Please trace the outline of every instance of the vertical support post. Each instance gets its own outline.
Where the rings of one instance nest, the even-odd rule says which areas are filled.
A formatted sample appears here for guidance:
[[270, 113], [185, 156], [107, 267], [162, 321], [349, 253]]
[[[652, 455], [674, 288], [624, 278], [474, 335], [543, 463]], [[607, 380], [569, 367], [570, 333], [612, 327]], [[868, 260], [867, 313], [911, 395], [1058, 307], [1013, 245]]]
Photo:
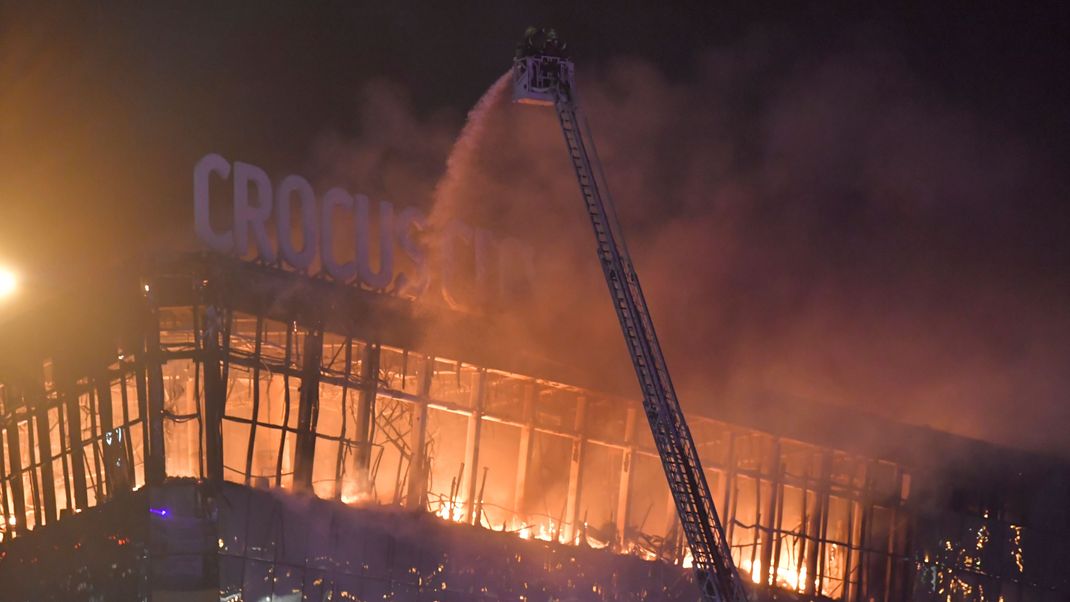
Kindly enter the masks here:
[[809, 486], [809, 475], [808, 470], [802, 481], [802, 518], [800, 526], [800, 535], [801, 541], [797, 551], [793, 555], [795, 562], [795, 572], [797, 581], [801, 582], [803, 573], [806, 565], [806, 555], [808, 552], [808, 538], [811, 536], [810, 529], [812, 522], [812, 518], [815, 513], [811, 507], [812, 505], [810, 501], [811, 493]]
[[[910, 495], [911, 479], [911, 474], [904, 469], [900, 483], [900, 487], [896, 513], [898, 538], [899, 542], [898, 549], [903, 553], [913, 549], [913, 541], [917, 516], [907, 510], [906, 505]], [[910, 562], [901, 559], [897, 582], [898, 595], [905, 597], [910, 590], [915, 575], [916, 565]]]
[[873, 596], [873, 576], [870, 571], [871, 565], [871, 549], [873, 507], [874, 497], [873, 492], [874, 480], [877, 472], [874, 467], [875, 461], [870, 459], [866, 464], [865, 488], [863, 493], [860, 525], [859, 552], [859, 599], [868, 599]]
[[893, 593], [893, 581], [895, 574], [896, 550], [899, 531], [899, 506], [901, 502], [901, 494], [903, 490], [903, 470], [901, 466], [896, 466], [896, 478], [895, 503], [890, 509], [890, 522], [888, 532], [887, 555], [885, 578], [884, 600], [890, 600]]
[[34, 427], [34, 418], [33, 413], [26, 415], [27, 435], [28, 440], [27, 445], [28, 454], [26, 471], [30, 480], [31, 494], [33, 501], [33, 506], [34, 524], [39, 527], [44, 521], [42, 510], [43, 504], [40, 493], [40, 485], [38, 477], [38, 473], [35, 467], [37, 460], [36, 430]]
[[207, 466], [207, 477], [209, 482], [218, 485], [224, 480], [223, 460], [222, 419], [224, 412], [226, 388], [222, 373], [219, 338], [221, 333], [221, 318], [219, 310], [209, 305], [205, 311], [204, 322], [203, 355], [204, 388], [205, 444], [205, 458]]
[[[142, 435], [142, 458], [146, 460], [149, 456], [150, 444], [148, 410], [147, 372], [144, 357], [139, 355], [135, 358], [133, 375], [135, 387], [136, 400]], [[147, 465], [143, 465], [143, 485], [147, 483]], [[77, 400], [75, 399], [75, 409], [77, 409]], [[74, 430], [73, 422], [70, 428]], [[74, 460], [72, 457], [72, 465]]]
[[13, 420], [8, 425], [7, 431], [10, 456], [13, 511], [16, 522], [14, 531], [20, 534], [26, 531], [26, 515], [25, 496], [23, 485], [21, 450], [18, 422]]
[[755, 516], [753, 532], [751, 539], [749, 559], [752, 570], [756, 565], [760, 565], [761, 537], [763, 518], [762, 512], [764, 504], [763, 500], [762, 487], [763, 481], [767, 482], [760, 468], [753, 480], [754, 484]]
[[43, 495], [44, 511], [44, 524], [51, 524], [56, 520], [57, 516], [55, 485], [52, 463], [52, 454], [50, 442], [50, 431], [48, 421], [48, 411], [42, 391], [38, 391], [35, 386], [34, 394], [37, 434], [38, 449], [41, 467], [41, 487]]
[[312, 487], [312, 478], [315, 443], [315, 425], [317, 421], [319, 401], [319, 389], [322, 354], [322, 332], [318, 327], [307, 330], [304, 339], [301, 386], [300, 391], [295, 451], [294, 486], [296, 490], [310, 491]]
[[162, 371], [163, 358], [160, 346], [159, 331], [159, 319], [155, 307], [150, 306], [145, 335], [145, 344], [146, 352], [142, 361], [146, 371], [148, 406], [146, 416], [148, 427], [148, 455], [146, 459], [146, 481], [151, 485], [161, 484], [166, 477], [165, 464], [164, 433], [163, 421], [164, 387]]
[[260, 374], [262, 343], [264, 335], [263, 318], [259, 313], [256, 318], [252, 376], [252, 412], [246, 456], [244, 482], [246, 486], [250, 484], [254, 470], [253, 465], [257, 425], [260, 420], [259, 414], [260, 404]]
[[820, 542], [825, 540], [824, 524], [828, 508], [829, 475], [831, 468], [831, 455], [826, 449], [821, 456], [818, 479], [818, 484], [814, 491], [816, 499], [814, 512], [807, 530], [808, 541], [806, 543], [806, 565], [807, 577], [805, 587], [805, 594], [811, 597], [815, 595], [817, 581], [819, 577], [818, 570], [818, 564], [820, 552], [824, 547]]
[[[795, 530], [795, 525], [791, 525], [787, 528], [783, 523], [785, 488], [782, 485], [776, 493], [777, 497], [776, 515], [772, 523], [775, 529], [783, 533]], [[789, 546], [774, 542], [773, 558], [771, 563], [770, 584], [775, 586], [774, 579], [779, 572], [782, 553], [790, 553]], [[782, 467], [782, 471], [786, 473], [786, 468]]]
[[379, 377], [380, 347], [377, 343], [369, 343], [365, 346], [361, 364], [361, 382], [359, 391], [357, 411], [357, 425], [358, 445], [355, 455], [355, 462], [359, 477], [358, 490], [361, 495], [370, 493], [372, 489], [370, 479], [371, 439], [375, 402], [377, 394]]
[[525, 499], [527, 487], [527, 476], [529, 468], [532, 450], [534, 430], [535, 383], [532, 381], [525, 384], [521, 412], [521, 430], [519, 444], [516, 478], [514, 486], [513, 506], [516, 517], [526, 526], [528, 520]]
[[726, 468], [726, 479], [723, 508], [724, 515], [722, 519], [726, 542], [730, 550], [732, 548], [735, 520], [735, 505], [738, 496], [734, 494], [736, 483], [736, 452], [735, 454], [737, 433], [731, 430], [729, 441], [729, 450]]
[[864, 490], [861, 497], [861, 501], [855, 500], [850, 503], [850, 513], [847, 566], [848, 582], [845, 600], [850, 601], [863, 599], [863, 582], [865, 535], [864, 529], [865, 517], [865, 506], [869, 499], [868, 486], [869, 474], [866, 470]]
[[[102, 371], [93, 378], [93, 386], [96, 396], [100, 428], [99, 433], [103, 436], [112, 430], [114, 421], [110, 381], [106, 371]], [[101, 481], [98, 488], [101, 493], [97, 494], [110, 497], [115, 494], [114, 488], [113, 469], [105, 453], [104, 458], [104, 465], [98, 477]]]
[[344, 378], [341, 389], [340, 424], [341, 441], [339, 443], [336, 457], [334, 490], [333, 495], [334, 499], [342, 499], [344, 494], [344, 484], [345, 460], [348, 451], [345, 441], [348, 434], [348, 423], [350, 391], [350, 378], [353, 368], [353, 340], [351, 336], [347, 336], [343, 341], [344, 351], [343, 370]]
[[420, 372], [418, 387], [416, 407], [413, 413], [413, 424], [409, 435], [410, 439], [409, 444], [412, 453], [412, 457], [406, 497], [406, 506], [410, 509], [422, 509], [426, 508], [428, 458], [426, 448], [426, 438], [428, 415], [428, 400], [433, 369], [433, 356], [427, 355], [422, 358], [423, 366]]
[[287, 322], [284, 357], [283, 384], [284, 402], [282, 428], [279, 435], [280, 439], [276, 460], [276, 465], [274, 477], [276, 487], [281, 487], [285, 463], [288, 441], [288, 435], [291, 430], [290, 424], [291, 402], [291, 395], [290, 381], [295, 343], [294, 341], [297, 329], [296, 322]]
[[[763, 586], [773, 584], [776, 573], [773, 563], [774, 531], [777, 525], [777, 509], [783, 474], [783, 464], [781, 460], [781, 442], [779, 437], [775, 437], [771, 451], [770, 463], [771, 467], [771, 479], [769, 490], [764, 497], [758, 502], [764, 506], [760, 513], [763, 520], [757, 526], [761, 532], [760, 581]], [[752, 572], [755, 570], [752, 564]]]
[[112, 430], [114, 423], [112, 399], [110, 381], [106, 371], [94, 377], [94, 382], [98, 404], [98, 411], [100, 418], [101, 432], [103, 433]]
[[619, 549], [625, 551], [630, 497], [630, 486], [632, 474], [632, 465], [635, 449], [635, 433], [637, 413], [635, 408], [628, 408], [626, 416], [624, 439], [626, 446], [623, 452], [618, 494], [618, 501], [616, 511], [616, 544]]
[[477, 523], [481, 517], [475, 515], [473, 511], [477, 503], [477, 489], [479, 482], [479, 448], [482, 426], [482, 417], [485, 393], [486, 372], [481, 368], [477, 374], [476, 384], [472, 393], [473, 411], [469, 414], [466, 435], [465, 466], [470, 467], [463, 476], [466, 497], [464, 507], [464, 522], [471, 524]]
[[[63, 469], [63, 490], [65, 494], [66, 507], [59, 509], [61, 518], [62, 518], [64, 509], [68, 512], [74, 512], [74, 491], [71, 487], [71, 463], [70, 454], [66, 453], [67, 447], [67, 435], [66, 420], [63, 413], [64, 411], [62, 393], [58, 393], [56, 408], [56, 420], [59, 431], [60, 459], [60, 464]], [[0, 480], [3, 480], [3, 470], [0, 466]], [[0, 498], [2, 498], [2, 490], [0, 490]]]
[[820, 547], [818, 566], [816, 575], [817, 581], [815, 588], [816, 594], [822, 594], [826, 577], [829, 540], [828, 535], [828, 526], [831, 507], [831, 478], [833, 462], [833, 452], [827, 449], [822, 452], [822, 473], [820, 493], [823, 506], [822, 516], [819, 535]]
[[[11, 496], [8, 490], [8, 476], [7, 467], [8, 459], [3, 453], [4, 445], [0, 443], [0, 515], [3, 521], [2, 526], [5, 531], [9, 529], [11, 515], [10, 500]], [[6, 436], [7, 424], [0, 424], [0, 441]]]
[[78, 396], [74, 389], [72, 382], [60, 364], [57, 368], [56, 375], [57, 388], [64, 401], [64, 407], [66, 414], [68, 437], [68, 444], [70, 451], [70, 467], [73, 491], [74, 507], [78, 510], [84, 510], [88, 508], [87, 486], [85, 470], [84, 451], [82, 440], [81, 416]]
[[94, 491], [95, 503], [99, 504], [105, 500], [107, 496], [106, 484], [102, 464], [102, 456], [100, 448], [102, 433], [99, 422], [99, 403], [94, 390], [91, 386], [87, 396], [89, 403], [89, 429], [92, 442], [91, 450], [92, 458], [92, 464], [87, 466], [90, 470], [90, 478]]
[[[127, 378], [130, 376], [121, 363], [119, 369], [119, 380], [122, 410], [122, 415], [121, 420], [125, 428], [130, 429], [131, 416], [130, 411], [130, 403]], [[130, 436], [125, 436], [124, 454], [126, 463], [130, 470], [129, 479], [131, 485], [135, 485], [135, 477], [133, 473], [134, 468], [134, 458], [132, 441]], [[128, 431], [126, 435], [131, 435]]]
[[855, 511], [854, 508], [856, 504], [852, 501], [848, 501], [847, 507], [846, 538], [844, 553], [843, 583], [841, 587], [842, 593], [842, 599], [846, 602], [852, 601], [851, 580], [851, 575], [852, 563], [854, 559], [853, 548], [855, 544], [854, 535]]
[[569, 482], [566, 503], [565, 519], [566, 523], [564, 531], [566, 542], [574, 542], [579, 531], [578, 527], [580, 498], [582, 494], [581, 472], [586, 445], [586, 436], [585, 432], [587, 399], [581, 396], [577, 401], [577, 409], [574, 427], [577, 436], [573, 439], [569, 470]]

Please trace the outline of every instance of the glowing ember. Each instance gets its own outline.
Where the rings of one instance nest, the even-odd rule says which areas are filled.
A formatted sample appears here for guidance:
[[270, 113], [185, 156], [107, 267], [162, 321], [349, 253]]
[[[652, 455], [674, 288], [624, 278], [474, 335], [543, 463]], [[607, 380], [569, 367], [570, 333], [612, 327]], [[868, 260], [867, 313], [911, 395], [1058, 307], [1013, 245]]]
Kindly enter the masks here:
[[456, 522], [464, 522], [465, 515], [464, 504], [460, 502], [453, 502], [445, 501], [440, 507], [436, 514], [440, 518]]
[[[792, 559], [781, 557], [781, 563], [776, 567], [775, 586], [797, 592], [803, 592], [807, 583], [807, 571], [805, 566], [796, 567]], [[739, 566], [740, 570], [749, 574], [752, 582], [756, 584], [761, 583], [763, 574], [760, 560], [756, 559], [752, 562], [748, 559], [744, 559]]]

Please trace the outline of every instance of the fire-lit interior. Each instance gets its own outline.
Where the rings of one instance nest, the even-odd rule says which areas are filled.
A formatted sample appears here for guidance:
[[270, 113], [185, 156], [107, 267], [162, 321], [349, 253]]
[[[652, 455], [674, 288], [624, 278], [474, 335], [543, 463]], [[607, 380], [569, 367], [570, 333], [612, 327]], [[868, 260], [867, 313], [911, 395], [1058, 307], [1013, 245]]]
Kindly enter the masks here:
[[[666, 482], [638, 401], [388, 344], [303, 323], [215, 305], [162, 303], [152, 309], [148, 335], [134, 347], [117, 346], [109, 365], [78, 375], [49, 359], [43, 363], [39, 388], [5, 383], [1, 388], [4, 418], [0, 470], [4, 539], [25, 536], [37, 527], [99, 504], [124, 489], [137, 489], [162, 478], [212, 479], [214, 461], [222, 467], [221, 479], [251, 487], [303, 490], [348, 504], [401, 506], [525, 539], [553, 541], [690, 566]], [[814, 445], [696, 415], [688, 418], [737, 564], [749, 583], [833, 600], [962, 599], [1016, 600], [1042, 586], [1045, 573], [1033, 571], [1028, 546], [1045, 536], [999, 513], [965, 516], [923, 528], [909, 470], [894, 462]], [[221, 457], [213, 461], [212, 397], [221, 396]], [[161, 430], [160, 445], [151, 445], [153, 428]], [[145, 420], [158, 403], [160, 421]]]

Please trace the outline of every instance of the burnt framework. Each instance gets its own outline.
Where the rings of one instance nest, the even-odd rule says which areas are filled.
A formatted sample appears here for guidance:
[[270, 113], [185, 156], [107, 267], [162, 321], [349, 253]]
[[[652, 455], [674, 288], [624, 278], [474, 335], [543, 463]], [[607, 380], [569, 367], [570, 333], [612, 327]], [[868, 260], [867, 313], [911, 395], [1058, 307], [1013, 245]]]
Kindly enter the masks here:
[[[109, 468], [104, 436], [118, 427], [128, 434], [121, 448], [133, 487], [177, 477], [310, 489], [321, 496], [410, 506], [496, 529], [522, 530], [567, 542], [593, 542], [640, 555], [684, 562], [677, 528], [650, 518], [649, 470], [657, 458], [621, 399], [496, 369], [485, 357], [471, 364], [415, 349], [414, 322], [402, 303], [290, 273], [222, 258], [187, 258], [151, 268], [116, 313], [141, 316], [133, 329], [122, 319], [106, 338], [94, 338], [96, 352], [75, 354], [53, 341], [55, 353], [37, 358], [36, 366], [3, 366], [3, 424], [0, 501], [8, 539], [124, 495], [123, 477]], [[1066, 577], [1038, 559], [1066, 557], [1060, 491], [1036, 474], [1045, 464], [1036, 462], [1021, 483], [940, 484], [943, 498], [926, 499], [935, 487], [923, 470], [701, 418], [692, 428], [716, 499], [722, 502], [734, 559], [755, 582], [838, 599], [927, 599], [927, 583], [955, 589], [964, 600], [984, 589], [1012, 596], [1059, 595]], [[515, 468], [506, 487], [491, 451], [498, 428], [516, 434]], [[533, 496], [553, 455], [555, 441], [561, 444], [561, 491], [542, 500]], [[458, 462], [447, 466], [441, 424], [455, 416]], [[1055, 509], [1024, 506], [1006, 494], [1014, 486], [1024, 486], [1026, 500], [1043, 499]], [[613, 500], [604, 521], [593, 516], [594, 498], [608, 495]], [[321, 430], [335, 406], [342, 408], [338, 433]], [[279, 420], [270, 419], [269, 405], [284, 400]], [[963, 457], [989, 459], [981, 449], [969, 448]], [[605, 485], [605, 467], [618, 475]], [[1027, 457], [1009, 468], [1021, 472]]]

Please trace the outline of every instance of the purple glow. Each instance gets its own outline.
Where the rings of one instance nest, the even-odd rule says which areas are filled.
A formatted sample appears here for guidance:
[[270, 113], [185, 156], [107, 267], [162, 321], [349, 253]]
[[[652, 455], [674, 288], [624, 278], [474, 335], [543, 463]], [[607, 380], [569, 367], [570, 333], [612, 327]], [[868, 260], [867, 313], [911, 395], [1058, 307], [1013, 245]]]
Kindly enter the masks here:
[[167, 509], [162, 508], [156, 509], [158, 508], [151, 508], [148, 510], [152, 513], [162, 517], [167, 517], [169, 513]]

